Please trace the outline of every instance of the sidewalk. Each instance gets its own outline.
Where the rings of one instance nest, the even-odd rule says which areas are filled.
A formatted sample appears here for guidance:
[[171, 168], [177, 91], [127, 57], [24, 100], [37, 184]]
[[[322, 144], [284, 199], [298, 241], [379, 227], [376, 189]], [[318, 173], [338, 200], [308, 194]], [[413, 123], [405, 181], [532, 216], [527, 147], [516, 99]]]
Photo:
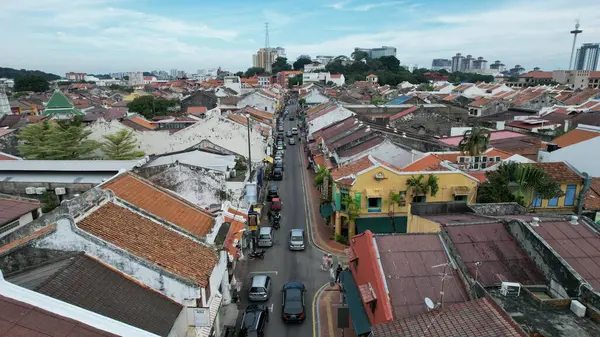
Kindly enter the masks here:
[[333, 225], [327, 226], [325, 219], [323, 219], [319, 211], [320, 203], [320, 193], [313, 185], [315, 175], [313, 170], [306, 169], [309, 163], [307, 155], [303, 150], [301, 153], [305, 180], [304, 182], [306, 192], [308, 195], [308, 209], [310, 213], [309, 222], [310, 222], [311, 230], [314, 234], [314, 240], [316, 245], [323, 250], [335, 255], [345, 255], [344, 250], [346, 246], [334, 240], [334, 229]]
[[[318, 316], [320, 332], [316, 335], [322, 337], [341, 337], [342, 335], [341, 329], [337, 329], [337, 311], [341, 300], [339, 290], [337, 286], [331, 287], [327, 286], [319, 296], [317, 301], [319, 317]], [[351, 327], [344, 330], [344, 337], [356, 337], [356, 335]]]

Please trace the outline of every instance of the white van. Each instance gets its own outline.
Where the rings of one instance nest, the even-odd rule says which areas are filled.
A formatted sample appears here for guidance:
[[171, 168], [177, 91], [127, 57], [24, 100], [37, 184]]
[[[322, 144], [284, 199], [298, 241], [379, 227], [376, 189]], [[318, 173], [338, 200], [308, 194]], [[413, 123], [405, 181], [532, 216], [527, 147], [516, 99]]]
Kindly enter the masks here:
[[258, 240], [258, 246], [261, 247], [272, 247], [273, 245], [273, 228], [271, 227], [260, 227], [259, 231]]

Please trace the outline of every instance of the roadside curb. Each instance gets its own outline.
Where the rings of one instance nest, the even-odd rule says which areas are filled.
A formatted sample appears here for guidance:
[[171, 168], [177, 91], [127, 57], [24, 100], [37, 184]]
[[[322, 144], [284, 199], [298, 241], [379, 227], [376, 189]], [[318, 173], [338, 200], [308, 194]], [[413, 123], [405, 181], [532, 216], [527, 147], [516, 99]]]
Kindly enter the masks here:
[[326, 283], [318, 289], [313, 298], [313, 310], [312, 314], [313, 322], [313, 337], [320, 337], [321, 335], [321, 330], [320, 313], [319, 304], [321, 297], [323, 294], [325, 290], [329, 285], [330, 284]]
[[306, 174], [304, 164], [305, 162], [302, 156], [302, 151], [300, 146], [299, 148], [298, 154], [300, 157], [300, 161], [302, 164], [301, 172], [302, 180], [302, 188], [304, 193], [305, 211], [307, 215], [307, 222], [306, 226], [309, 233], [310, 242], [315, 248], [324, 253], [332, 254], [334, 256], [339, 260], [345, 259], [345, 255], [341, 254], [334, 254], [317, 243], [315, 239], [315, 234], [312, 228], [313, 219], [312, 214], [312, 206], [309, 198], [309, 194], [307, 190], [306, 179]]

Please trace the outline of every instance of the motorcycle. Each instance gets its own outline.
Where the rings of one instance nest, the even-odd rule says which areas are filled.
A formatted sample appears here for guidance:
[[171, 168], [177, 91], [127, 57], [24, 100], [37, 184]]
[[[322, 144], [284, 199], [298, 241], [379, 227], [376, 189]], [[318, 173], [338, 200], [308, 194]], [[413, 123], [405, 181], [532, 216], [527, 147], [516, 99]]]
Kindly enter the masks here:
[[252, 252], [248, 254], [249, 258], [254, 259], [258, 259], [263, 260], [265, 256], [266, 251], [262, 250], [258, 251]]
[[280, 213], [276, 213], [276, 214], [273, 218], [273, 228], [277, 230], [280, 228], [280, 223], [281, 217]]

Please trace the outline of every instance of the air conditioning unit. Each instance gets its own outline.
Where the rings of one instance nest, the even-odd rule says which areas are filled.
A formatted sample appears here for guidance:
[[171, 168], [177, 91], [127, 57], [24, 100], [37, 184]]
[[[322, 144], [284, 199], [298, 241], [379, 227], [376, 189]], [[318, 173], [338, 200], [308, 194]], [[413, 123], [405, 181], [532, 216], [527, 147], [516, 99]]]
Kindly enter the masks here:
[[516, 297], [520, 296], [520, 293], [521, 287], [520, 283], [508, 282], [502, 282], [500, 290], [501, 294], [506, 297]]
[[46, 188], [42, 187], [37, 187], [35, 190], [36, 194], [41, 195], [45, 193], [46, 192]]
[[35, 187], [26, 187], [26, 189], [25, 190], [27, 195], [31, 195], [36, 194], [36, 190]]
[[466, 163], [470, 163], [472, 160], [472, 158], [470, 157], [464, 157]]
[[66, 189], [63, 187], [59, 187], [55, 188], [55, 194], [58, 195], [65, 195], [66, 193]]

